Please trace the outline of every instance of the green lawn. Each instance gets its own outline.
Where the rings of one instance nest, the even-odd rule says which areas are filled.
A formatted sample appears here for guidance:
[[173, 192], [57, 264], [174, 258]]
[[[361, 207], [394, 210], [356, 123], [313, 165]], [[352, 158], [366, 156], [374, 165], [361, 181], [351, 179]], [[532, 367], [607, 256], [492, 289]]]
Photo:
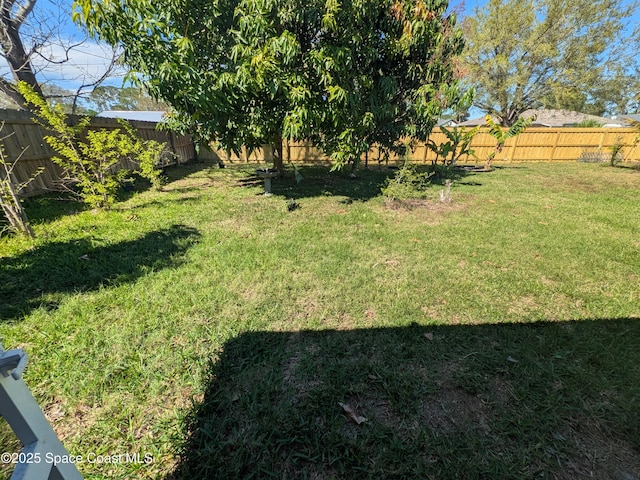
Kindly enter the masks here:
[[[386, 203], [379, 193], [389, 172], [361, 171], [355, 180], [320, 167], [300, 167], [305, 180], [297, 186], [291, 172], [286, 179], [274, 181], [272, 197], [261, 196], [262, 184], [251, 175], [256, 166], [230, 165], [225, 169], [196, 164], [173, 169], [164, 192], [137, 191], [109, 212], [81, 211], [77, 204], [55, 198], [26, 202], [38, 239], [0, 238], [0, 338], [6, 349], [24, 347], [31, 356], [25, 378], [71, 455], [149, 453], [153, 463], [79, 464], [85, 478], [470, 478], [640, 479], [640, 170], [579, 163], [508, 165], [491, 172], [456, 177], [449, 206], [436, 202], [440, 185], [432, 186], [431, 201], [400, 204]], [[17, 449], [7, 425], [0, 425], [0, 450]], [[350, 407], [362, 424], [356, 423], [340, 404]], [[288, 211], [288, 199], [296, 200], [300, 208]]]

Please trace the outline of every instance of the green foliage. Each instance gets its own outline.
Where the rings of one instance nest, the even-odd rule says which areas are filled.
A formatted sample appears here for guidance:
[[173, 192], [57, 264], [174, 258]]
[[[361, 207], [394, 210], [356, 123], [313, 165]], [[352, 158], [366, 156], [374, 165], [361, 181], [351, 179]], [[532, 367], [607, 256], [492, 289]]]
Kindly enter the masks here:
[[467, 47], [464, 57], [464, 68], [468, 73], [468, 79], [477, 89], [476, 106], [496, 116], [503, 126], [510, 126], [524, 111], [541, 106], [582, 111], [601, 115], [607, 111], [625, 111], [638, 84], [632, 73], [632, 65], [638, 66], [637, 50], [630, 39], [624, 37], [630, 31], [623, 26], [635, 10], [635, 5], [621, 0], [569, 0], [561, 2], [554, 0], [491, 0], [482, 8], [478, 8], [473, 16], [467, 18], [465, 27]]
[[512, 123], [510, 127], [507, 129], [502, 128], [499, 124], [494, 121], [491, 115], [486, 115], [485, 119], [486, 123], [489, 128], [489, 134], [495, 138], [497, 142], [495, 149], [495, 151], [490, 154], [487, 160], [487, 166], [489, 166], [497, 154], [501, 152], [507, 140], [516, 136], [523, 132], [527, 128], [528, 128], [535, 119], [535, 117], [526, 118], [522, 117]]
[[577, 124], [576, 127], [583, 128], [598, 128], [603, 126], [604, 125], [600, 122], [594, 119], [585, 119]]
[[171, 105], [175, 111], [170, 120], [172, 127], [200, 136], [204, 141], [216, 141], [225, 150], [238, 152], [244, 145], [250, 150], [267, 143], [273, 147], [275, 167], [282, 168], [282, 139], [311, 139], [333, 159], [336, 168], [355, 163], [376, 142], [385, 150], [402, 151], [404, 137], [426, 139], [440, 113], [460, 99], [453, 59], [462, 51], [463, 40], [454, 15], [447, 12], [448, 1], [398, 0], [331, 1], [319, 0], [223, 0], [216, 2], [197, 2], [189, 7], [167, 0], [143, 0], [123, 6], [118, 2], [100, 2], [93, 0], [75, 0], [74, 19], [87, 27], [91, 34], [122, 48], [133, 79], [144, 85], [152, 96]]
[[20, 82], [18, 87], [27, 102], [33, 106], [43, 125], [55, 134], [44, 137], [47, 142], [58, 154], [51, 159], [64, 170], [63, 177], [66, 188], [72, 187], [82, 201], [95, 208], [109, 208], [114, 202], [118, 187], [128, 172], [118, 164], [124, 159], [128, 159], [140, 166], [139, 174], [148, 177], [156, 186], [160, 172], [153, 166], [159, 159], [165, 145], [152, 141], [145, 141], [140, 139], [126, 122], [120, 121], [123, 129], [102, 130], [92, 130], [88, 128], [91, 120], [88, 116], [80, 119], [72, 126], [61, 105], [51, 105], [43, 99], [26, 83]]
[[480, 128], [480, 125], [471, 129], [456, 126], [450, 129], [443, 126], [439, 129], [447, 136], [448, 141], [437, 145], [430, 139], [425, 146], [433, 151], [436, 155], [435, 164], [441, 156], [444, 165], [454, 165], [461, 157], [466, 155], [475, 157], [475, 151], [470, 148], [470, 144]]
[[88, 104], [92, 106], [95, 111], [99, 112], [107, 110], [166, 110], [168, 106], [160, 104], [152, 99], [143, 89], [136, 87], [99, 86], [94, 89], [86, 100]]
[[129, 123], [119, 118], [118, 122], [126, 133], [130, 151], [128, 157], [138, 165], [140, 176], [150, 181], [152, 185], [155, 189], [161, 189], [164, 182], [162, 175], [162, 170], [156, 166], [163, 156], [169, 155], [166, 143], [158, 142], [154, 140], [143, 140]]
[[610, 166], [614, 166], [621, 161], [623, 157], [620, 153], [625, 146], [622, 142], [622, 138], [618, 137], [613, 145], [608, 148], [610, 152], [610, 159], [609, 157]]
[[320, 120], [321, 127], [313, 139], [334, 161], [335, 166], [357, 163], [363, 154], [375, 143], [384, 150], [403, 154], [407, 148], [406, 139], [425, 141], [442, 112], [461, 101], [453, 61], [463, 48], [462, 34], [456, 27], [456, 16], [447, 14], [447, 2], [405, 1], [384, 1], [346, 2], [331, 15], [338, 26], [327, 35], [326, 47], [321, 48], [313, 55], [315, 75], [330, 86]]
[[394, 177], [387, 179], [385, 185], [381, 190], [382, 194], [389, 200], [422, 199], [427, 198], [428, 194], [428, 188], [430, 184], [430, 177], [434, 174], [430, 173], [422, 173], [417, 171], [416, 167], [406, 160], [402, 167], [396, 173]]

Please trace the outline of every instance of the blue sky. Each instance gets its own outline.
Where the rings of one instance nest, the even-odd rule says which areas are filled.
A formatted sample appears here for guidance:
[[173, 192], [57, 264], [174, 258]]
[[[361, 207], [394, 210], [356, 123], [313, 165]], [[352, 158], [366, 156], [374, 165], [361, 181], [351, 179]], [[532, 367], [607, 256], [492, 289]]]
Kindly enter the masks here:
[[[21, 29], [21, 34], [26, 47], [30, 46], [30, 38], [33, 31], [29, 23], [47, 25], [53, 35], [47, 47], [41, 51], [43, 55], [55, 61], [60, 61], [66, 58], [66, 46], [74, 45], [69, 54], [69, 60], [59, 64], [53, 64], [36, 55], [31, 59], [41, 82], [55, 85], [63, 88], [75, 90], [81, 85], [91, 82], [103, 74], [112, 57], [112, 49], [107, 45], [102, 45], [88, 39], [71, 20], [71, 10], [72, 0], [38, 0], [34, 9], [27, 22]], [[107, 84], [121, 86], [124, 71], [120, 70], [113, 77], [108, 80]], [[0, 74], [10, 76], [8, 68], [4, 62], [0, 61]]]

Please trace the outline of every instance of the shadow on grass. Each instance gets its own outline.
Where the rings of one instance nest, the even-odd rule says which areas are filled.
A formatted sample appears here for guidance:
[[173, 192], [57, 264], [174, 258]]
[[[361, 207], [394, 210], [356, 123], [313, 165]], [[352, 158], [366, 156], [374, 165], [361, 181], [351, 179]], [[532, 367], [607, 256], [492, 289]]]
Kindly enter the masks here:
[[186, 418], [179, 466], [170, 478], [278, 478], [473, 479], [572, 478], [640, 479], [640, 319], [601, 320], [470, 326], [421, 326], [345, 331], [247, 332], [227, 342], [218, 357], [212, 359], [203, 399]]
[[23, 204], [31, 225], [41, 223], [50, 222], [62, 217], [75, 214], [88, 209], [88, 207], [74, 198], [69, 194], [61, 192], [51, 192], [49, 193], [25, 199]]
[[[62, 217], [80, 212], [90, 208], [69, 193], [52, 191], [44, 194], [24, 199], [24, 204], [27, 215], [32, 224], [50, 222]], [[177, 181], [189, 175], [206, 169], [217, 168], [217, 164], [212, 165], [212, 161], [193, 161], [183, 164], [170, 166], [165, 168], [163, 174], [169, 182]], [[123, 202], [130, 198], [136, 193], [148, 190], [152, 187], [149, 181], [137, 175], [131, 175], [130, 178], [135, 178], [133, 190], [120, 189], [117, 196], [118, 202]]]
[[16, 257], [0, 259], [0, 299], [0, 320], [15, 319], [40, 306], [55, 308], [59, 300], [58, 294], [81, 291], [93, 290], [103, 285], [113, 285], [132, 281], [148, 272], [159, 269], [173, 267], [179, 264], [180, 258], [192, 244], [198, 240], [199, 234], [197, 230], [181, 225], [176, 225], [169, 228], [149, 233], [138, 239], [105, 246], [94, 247], [89, 240], [85, 239], [43, 245]]
[[[375, 166], [368, 169], [358, 170], [355, 179], [350, 176], [349, 171], [341, 172], [330, 172], [330, 166], [306, 165], [296, 165], [303, 178], [301, 184], [297, 183], [292, 169], [289, 165], [284, 178], [272, 178], [272, 193], [290, 199], [325, 196], [343, 196], [355, 201], [366, 201], [379, 196], [388, 178], [392, 178], [397, 170]], [[446, 178], [456, 181], [466, 176], [467, 172], [455, 169], [439, 169], [431, 179], [431, 183], [435, 185], [443, 185]], [[254, 188], [263, 185], [263, 181], [255, 175], [251, 175], [242, 179], [238, 182], [240, 186]], [[417, 168], [418, 172], [426, 172], [430, 167], [420, 164]]]

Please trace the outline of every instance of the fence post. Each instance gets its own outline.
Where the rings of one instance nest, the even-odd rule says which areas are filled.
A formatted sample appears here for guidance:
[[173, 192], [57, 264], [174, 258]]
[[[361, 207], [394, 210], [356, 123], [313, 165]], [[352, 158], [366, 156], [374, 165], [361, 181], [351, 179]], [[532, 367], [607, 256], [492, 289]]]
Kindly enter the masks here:
[[556, 130], [554, 137], [554, 141], [550, 156], [549, 161], [554, 161], [558, 143], [558, 139], [561, 133], [560, 130]]
[[519, 135], [516, 135], [514, 139], [513, 138], [513, 142], [509, 158], [509, 162], [512, 163], [518, 143]]
[[601, 152], [605, 137], [605, 132], [603, 131], [601, 135], [600, 140], [598, 147], [598, 152]]

